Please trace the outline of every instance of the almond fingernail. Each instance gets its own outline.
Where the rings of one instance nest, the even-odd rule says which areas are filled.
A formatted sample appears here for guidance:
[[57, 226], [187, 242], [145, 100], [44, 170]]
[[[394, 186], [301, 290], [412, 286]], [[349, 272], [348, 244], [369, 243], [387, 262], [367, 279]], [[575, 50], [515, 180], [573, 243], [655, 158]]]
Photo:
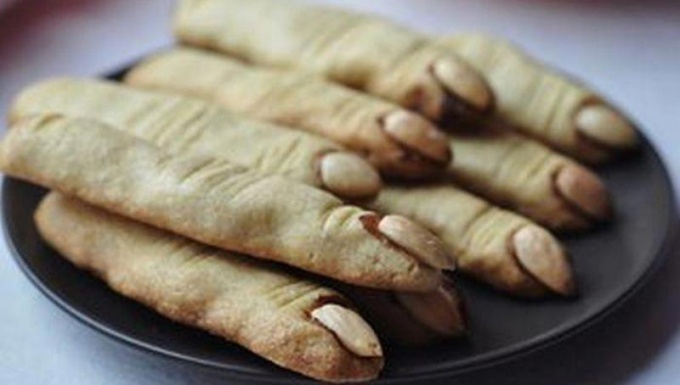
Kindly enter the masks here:
[[638, 140], [637, 134], [630, 122], [613, 109], [604, 105], [598, 104], [585, 106], [575, 115], [575, 126], [581, 133], [590, 139], [609, 147], [623, 150], [633, 148], [637, 144]]
[[381, 219], [378, 225], [378, 231], [388, 238], [388, 239], [401, 247], [424, 263], [432, 267], [439, 269], [453, 269], [455, 265], [455, 261], [448, 253], [443, 243], [439, 238], [422, 226], [404, 217], [396, 215], [388, 215]]
[[569, 296], [574, 294], [575, 286], [570, 265], [563, 249], [556, 239], [547, 231], [537, 226], [527, 225], [513, 235], [512, 243], [517, 261], [528, 274], [552, 291], [560, 295]]
[[389, 136], [409, 149], [416, 151], [422, 156], [442, 164], [447, 164], [451, 158], [451, 154], [447, 137], [432, 124], [427, 120], [416, 114], [405, 110], [397, 110], [387, 114], [383, 120], [383, 128]]
[[443, 58], [436, 61], [433, 66], [433, 72], [435, 76], [443, 85], [447, 90], [457, 96], [470, 105], [481, 111], [484, 111], [490, 108], [492, 103], [492, 95], [491, 91], [484, 80], [473, 70], [469, 66], [454, 58]]
[[396, 293], [395, 295], [398, 301], [408, 312], [411, 316], [423, 325], [436, 332], [442, 335], [449, 336], [456, 336], [462, 334], [465, 330], [465, 324], [463, 314], [460, 307], [460, 300], [455, 290], [447, 289], [442, 286], [432, 293], [421, 294], [409, 293]]
[[375, 197], [378, 193], [381, 187], [381, 178], [375, 169], [362, 158], [357, 155], [347, 152], [333, 152], [324, 155], [320, 161], [320, 177], [325, 188], [329, 191], [341, 197], [353, 199], [362, 199]]
[[584, 167], [573, 164], [562, 167], [558, 172], [555, 183], [556, 187], [560, 194], [572, 204], [579, 208], [585, 213], [597, 220], [607, 220], [611, 215], [611, 204], [608, 192], [604, 184], [599, 177]]
[[374, 331], [362, 317], [355, 312], [345, 307], [335, 304], [327, 304], [314, 310], [311, 313], [312, 318], [331, 331], [346, 348], [355, 354], [361, 357], [382, 357], [383, 353], [379, 340]]

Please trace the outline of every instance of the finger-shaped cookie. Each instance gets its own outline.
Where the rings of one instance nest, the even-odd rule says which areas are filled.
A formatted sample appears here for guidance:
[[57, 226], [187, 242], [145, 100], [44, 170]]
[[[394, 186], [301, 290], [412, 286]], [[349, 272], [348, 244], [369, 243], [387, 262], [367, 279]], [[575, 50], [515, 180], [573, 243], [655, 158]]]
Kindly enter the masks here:
[[402, 177], [423, 177], [443, 170], [450, 159], [450, 154], [446, 136], [439, 132], [435, 125], [418, 115], [391, 103], [320, 79], [314, 79], [302, 73], [274, 70], [269, 68], [250, 66], [226, 56], [189, 48], [178, 48], [151, 57], [136, 65], [126, 76], [126, 83], [138, 87], [182, 93], [217, 103], [229, 110], [254, 118], [305, 130], [327, 137], [362, 154], [382, 172]]
[[597, 175], [574, 161], [551, 150], [540, 143], [512, 131], [494, 127], [486, 127], [473, 132], [469, 131], [451, 132], [451, 147], [457, 155], [455, 161], [450, 164], [449, 171], [454, 180], [462, 186], [502, 206], [507, 207], [531, 218], [552, 229], [567, 231], [583, 230], [609, 218], [611, 214], [611, 205], [608, 192], [604, 184]]
[[108, 210], [210, 245], [284, 263], [344, 282], [388, 290], [429, 291], [440, 285], [441, 275], [439, 269], [452, 264], [436, 237], [423, 228], [398, 216], [384, 216], [344, 204], [337, 198], [320, 190], [279, 177], [263, 174], [207, 155], [195, 156], [171, 153], [140, 139], [94, 121], [49, 115], [23, 120], [11, 128], [0, 149], [0, 164], [5, 173], [67, 194]]
[[40, 233], [62, 256], [80, 268], [90, 271], [103, 280], [116, 292], [140, 302], [172, 320], [204, 330], [238, 344], [280, 366], [320, 380], [339, 382], [366, 380], [376, 378], [383, 365], [381, 346], [373, 330], [352, 308], [351, 304], [337, 292], [312, 282], [280, 271], [277, 266], [233, 253], [217, 250], [110, 213], [52, 192], [41, 203], [35, 215]]
[[437, 39], [436, 46], [448, 48], [462, 57], [485, 76], [496, 96], [496, 106], [499, 117], [534, 137], [567, 154], [585, 162], [595, 163], [609, 160], [619, 153], [635, 147], [638, 141], [636, 131], [624, 115], [600, 96], [582, 85], [550, 69], [531, 58], [517, 48], [500, 39], [475, 34]]
[[373, 207], [378, 211], [400, 214], [418, 221], [438, 235], [456, 258], [456, 265], [459, 272], [473, 277], [498, 289], [518, 296], [541, 297], [551, 293], [564, 296], [573, 294], [575, 286], [569, 261], [558, 241], [547, 231], [521, 216], [498, 208], [452, 185], [408, 186], [392, 185], [384, 188]]
[[10, 111], [10, 121], [35, 114], [54, 113], [96, 119], [177, 152], [193, 150], [198, 152], [216, 150], [229, 160], [268, 173], [280, 174], [306, 184], [325, 189], [343, 198], [364, 199], [373, 197], [379, 190], [381, 184], [379, 175], [373, 167], [360, 157], [323, 138], [303, 132], [296, 132], [277, 126], [245, 119], [205, 102], [184, 97], [143, 91], [111, 82], [85, 79], [59, 79], [39, 83], [23, 91], [16, 99]]
[[184, 43], [219, 51], [259, 65], [300, 69], [384, 98], [406, 107], [414, 109], [433, 119], [439, 119], [450, 114], [482, 113], [491, 109], [493, 97], [484, 80], [468, 65], [449, 50], [436, 47], [424, 36], [379, 18], [336, 9], [271, 0], [181, 0], [177, 9], [174, 22], [175, 35]]

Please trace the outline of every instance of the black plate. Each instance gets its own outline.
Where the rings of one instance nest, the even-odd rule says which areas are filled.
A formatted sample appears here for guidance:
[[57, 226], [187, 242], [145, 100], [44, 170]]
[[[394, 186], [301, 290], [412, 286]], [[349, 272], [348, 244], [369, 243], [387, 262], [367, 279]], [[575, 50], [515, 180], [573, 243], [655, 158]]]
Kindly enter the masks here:
[[[648, 141], [644, 140], [641, 150], [638, 154], [600, 171], [612, 192], [617, 211], [617, 218], [612, 224], [589, 234], [564, 240], [571, 254], [581, 296], [575, 300], [525, 301], [511, 299], [467, 280], [459, 279], [459, 286], [466, 300], [470, 321], [470, 335], [468, 339], [419, 349], [389, 348], [387, 352], [387, 365], [378, 384], [451, 376], [460, 372], [498, 363], [556, 342], [589, 326], [627, 299], [646, 280], [665, 253], [673, 232], [675, 209], [671, 185], [664, 166]], [[73, 316], [98, 330], [139, 347], [195, 363], [223, 369], [227, 377], [271, 383], [298, 383], [302, 378], [279, 369], [242, 349], [202, 332], [178, 325], [111, 291], [103, 283], [74, 267], [47, 246], [38, 235], [31, 216], [45, 191], [35, 186], [6, 177], [3, 187], [3, 206], [5, 230], [17, 261], [30, 279], [51, 299]]]

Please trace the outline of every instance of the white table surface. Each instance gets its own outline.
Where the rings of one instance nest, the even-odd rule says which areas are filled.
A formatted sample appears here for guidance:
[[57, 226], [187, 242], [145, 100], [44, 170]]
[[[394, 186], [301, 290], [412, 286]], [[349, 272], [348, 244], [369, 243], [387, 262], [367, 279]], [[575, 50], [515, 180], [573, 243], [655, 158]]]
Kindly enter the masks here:
[[[468, 30], [483, 30], [507, 36], [549, 61], [584, 78], [632, 114], [662, 153], [675, 181], [680, 179], [680, 2], [657, 0], [634, 1], [560, 0], [337, 0], [328, 2], [379, 12], [430, 33], [446, 33]], [[172, 0], [22, 0], [0, 14], [0, 111], [4, 111], [13, 94], [28, 83], [52, 75], [96, 75], [172, 42], [167, 26]], [[87, 328], [58, 309], [33, 287], [11, 259], [3, 238], [0, 242], [0, 384], [217, 384], [226, 382], [219, 372], [199, 370], [192, 366], [138, 351]], [[464, 375], [458, 379], [460, 384], [493, 384], [504, 383], [531, 384], [680, 384], [680, 298], [680, 242], [652, 282], [634, 299], [600, 325], [557, 346], [496, 368]]]

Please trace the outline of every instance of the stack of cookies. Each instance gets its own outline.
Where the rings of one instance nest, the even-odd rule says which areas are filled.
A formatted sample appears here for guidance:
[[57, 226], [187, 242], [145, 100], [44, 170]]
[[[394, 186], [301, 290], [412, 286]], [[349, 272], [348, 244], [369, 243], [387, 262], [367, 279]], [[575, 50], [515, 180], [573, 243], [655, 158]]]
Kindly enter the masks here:
[[142, 303], [173, 320], [202, 329], [239, 344], [278, 365], [316, 379], [339, 382], [376, 379], [384, 363], [383, 344], [419, 345], [465, 336], [466, 325], [453, 276], [460, 274], [489, 285], [503, 295], [530, 298], [572, 297], [577, 289], [566, 251], [551, 232], [583, 232], [609, 219], [613, 211], [605, 184], [583, 164], [603, 164], [636, 147], [638, 135], [625, 117], [593, 92], [549, 70], [503, 41], [478, 35], [430, 38], [376, 17], [273, 0], [180, 0], [173, 27], [180, 46], [141, 60], [120, 82], [91, 79], [50, 79], [28, 87], [17, 96], [8, 115], [11, 127], [0, 148], [0, 168], [7, 174], [51, 189], [34, 216], [43, 238], [66, 259], [103, 279], [113, 290]]

